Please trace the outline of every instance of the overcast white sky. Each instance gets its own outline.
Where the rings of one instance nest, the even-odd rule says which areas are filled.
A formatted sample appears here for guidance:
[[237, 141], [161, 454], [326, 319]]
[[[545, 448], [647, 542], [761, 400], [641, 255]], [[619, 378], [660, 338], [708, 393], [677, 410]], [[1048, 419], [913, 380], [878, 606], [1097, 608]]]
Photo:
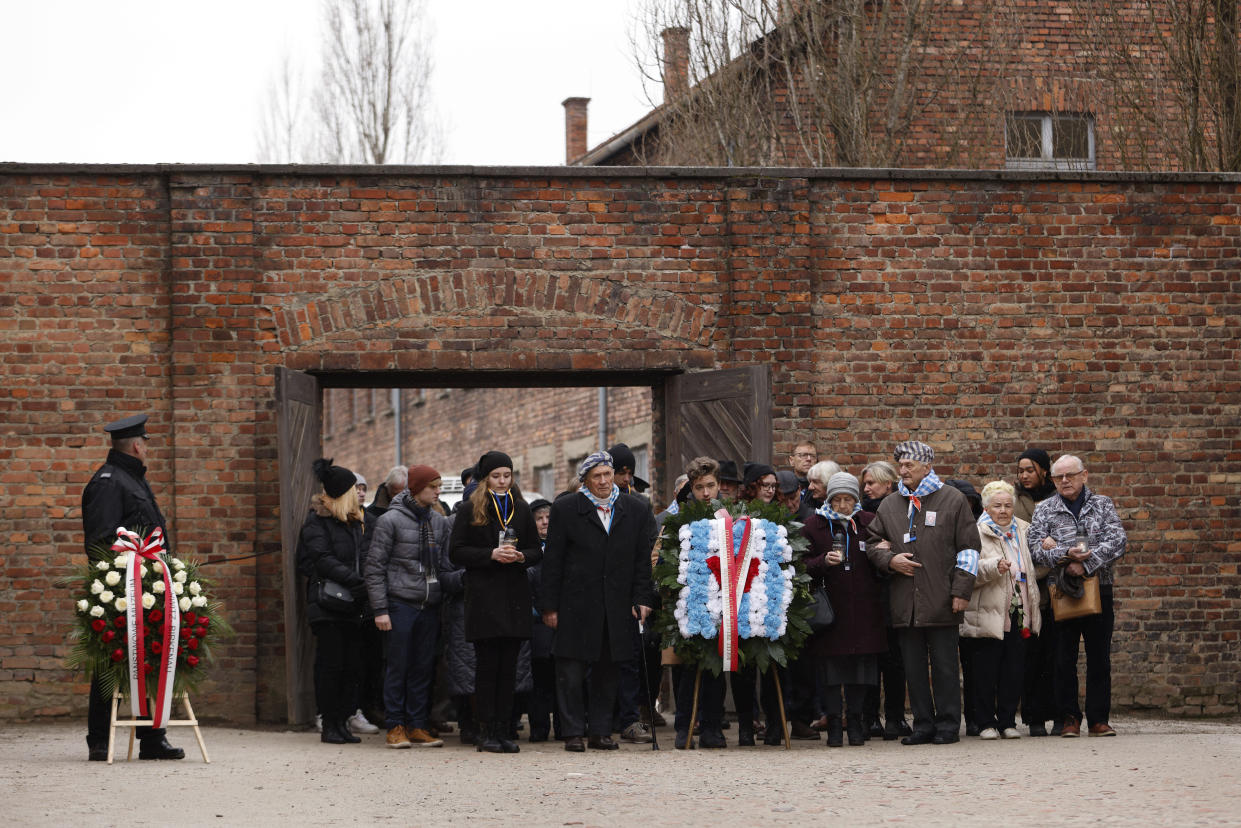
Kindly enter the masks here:
[[[318, 49], [318, 0], [0, 0], [0, 162], [247, 163], [257, 159], [255, 134], [266, 90], [284, 49]], [[446, 130], [444, 163], [490, 165], [561, 164], [564, 159], [563, 98], [574, 96], [591, 97], [589, 131], [591, 147], [637, 120], [650, 108], [630, 43], [637, 0], [426, 0], [435, 31], [435, 96]]]

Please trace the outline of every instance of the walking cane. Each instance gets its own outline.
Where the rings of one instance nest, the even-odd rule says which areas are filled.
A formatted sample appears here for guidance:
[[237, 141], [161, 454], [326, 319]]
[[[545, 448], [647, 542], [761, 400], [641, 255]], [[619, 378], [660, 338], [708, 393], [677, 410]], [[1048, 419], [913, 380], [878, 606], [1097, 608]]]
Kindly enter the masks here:
[[781, 723], [784, 739], [785, 750], [791, 750], [790, 732], [789, 729], [778, 668], [774, 665], [770, 665], [769, 669], [773, 671], [777, 693], [777, 697], [780, 709], [781, 717]]
[[649, 680], [649, 670], [645, 656], [643, 639], [644, 631], [644, 624], [639, 620], [639, 650], [638, 655], [641, 665], [641, 677], [646, 690], [650, 720], [650, 729], [652, 737], [652, 751], [660, 750], [658, 742], [657, 729], [654, 724], [655, 708], [654, 700], [651, 691], [651, 686]]
[[689, 733], [687, 739], [687, 745], [688, 749], [695, 749], [694, 730], [697, 723], [697, 716], [702, 668], [699, 664], [695, 677], [689, 727]]

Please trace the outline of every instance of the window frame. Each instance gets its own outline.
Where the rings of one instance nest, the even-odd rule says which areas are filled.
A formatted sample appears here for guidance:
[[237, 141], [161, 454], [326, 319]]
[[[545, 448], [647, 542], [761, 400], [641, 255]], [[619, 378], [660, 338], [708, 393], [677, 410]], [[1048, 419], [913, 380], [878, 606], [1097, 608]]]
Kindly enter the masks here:
[[[1005, 168], [1012, 170], [1096, 170], [1096, 150], [1095, 119], [1092, 113], [1083, 112], [1013, 111], [1005, 113], [1003, 126], [1005, 143]], [[1070, 120], [1082, 122], [1086, 126], [1087, 158], [1054, 158], [1054, 125], [1056, 120]], [[1010, 156], [1010, 121], [1017, 120], [1038, 120], [1040, 124], [1040, 157]]]

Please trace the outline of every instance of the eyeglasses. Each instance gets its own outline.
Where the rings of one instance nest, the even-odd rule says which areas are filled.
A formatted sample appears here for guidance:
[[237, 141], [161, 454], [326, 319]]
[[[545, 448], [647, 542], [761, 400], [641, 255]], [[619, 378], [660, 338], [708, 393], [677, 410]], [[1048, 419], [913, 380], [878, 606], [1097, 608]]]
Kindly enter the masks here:
[[758, 489], [762, 490], [773, 491], [777, 489], [778, 483], [758, 483]]
[[1055, 475], [1051, 475], [1051, 479], [1056, 482], [1066, 482], [1082, 474], [1085, 470], [1084, 469], [1071, 473]]

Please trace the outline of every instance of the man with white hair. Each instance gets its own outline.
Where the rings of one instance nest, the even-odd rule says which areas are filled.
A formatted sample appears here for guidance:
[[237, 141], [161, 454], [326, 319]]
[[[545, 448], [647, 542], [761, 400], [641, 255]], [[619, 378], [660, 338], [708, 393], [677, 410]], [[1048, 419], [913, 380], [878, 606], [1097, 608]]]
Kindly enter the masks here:
[[1035, 507], [1027, 537], [1034, 563], [1054, 568], [1048, 580], [1070, 590], [1080, 588], [1082, 578], [1098, 577], [1102, 612], [1057, 623], [1057, 664], [1055, 674], [1055, 697], [1064, 737], [1079, 737], [1082, 720], [1077, 674], [1078, 640], [1084, 639], [1087, 665], [1086, 676], [1085, 713], [1089, 736], [1116, 736], [1109, 724], [1111, 687], [1110, 650], [1114, 619], [1113, 600], [1114, 564], [1126, 551], [1127, 537], [1112, 500], [1087, 488], [1088, 473], [1080, 457], [1063, 455], [1052, 464], [1051, 475], [1058, 494], [1042, 501]]
[[867, 556], [882, 573], [890, 574], [891, 624], [898, 632], [914, 720], [912, 734], [901, 740], [904, 745], [949, 744], [959, 741], [962, 696], [958, 664], [958, 628], [973, 591], [981, 542], [970, 504], [957, 489], [943, 484], [932, 469], [934, 451], [928, 444], [910, 440], [895, 447], [894, 456], [901, 479], [897, 493], [884, 499], [868, 529]]

